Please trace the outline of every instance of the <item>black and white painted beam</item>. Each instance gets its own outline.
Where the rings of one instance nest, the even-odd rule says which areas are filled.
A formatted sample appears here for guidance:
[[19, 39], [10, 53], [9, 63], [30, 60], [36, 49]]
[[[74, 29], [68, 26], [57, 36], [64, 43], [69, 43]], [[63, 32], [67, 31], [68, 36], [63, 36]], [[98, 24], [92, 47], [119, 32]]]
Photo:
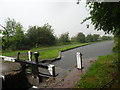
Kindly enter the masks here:
[[[15, 58], [4, 56], [0, 56], [2, 59], [2, 60], [14, 62], [17, 62], [21, 64], [26, 64], [32, 66], [30, 65], [37, 67], [38, 68], [39, 67], [43, 68], [48, 69], [49, 72], [51, 76], [55, 77], [56, 76], [55, 73], [55, 66], [51, 64], [45, 63], [38, 63], [38, 58], [39, 54], [38, 56], [39, 53], [38, 52], [34, 52], [35, 57], [35, 61], [33, 63], [32, 57], [32, 53], [30, 50], [28, 53], [29, 60], [20, 60], [19, 57], [19, 55], [17, 59]], [[34, 68], [33, 67], [33, 69], [34, 69]]]

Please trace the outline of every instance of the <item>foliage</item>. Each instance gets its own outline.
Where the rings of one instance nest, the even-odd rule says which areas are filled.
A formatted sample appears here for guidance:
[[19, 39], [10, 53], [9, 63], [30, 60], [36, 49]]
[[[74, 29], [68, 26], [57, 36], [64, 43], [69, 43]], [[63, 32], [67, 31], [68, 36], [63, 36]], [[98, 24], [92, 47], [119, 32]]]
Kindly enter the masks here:
[[77, 39], [76, 37], [77, 41], [77, 42], [81, 43], [85, 43], [85, 35], [81, 32], [77, 34]]
[[[116, 38], [119, 38], [114, 40], [118, 40], [114, 42], [120, 42], [119, 35], [120, 37], [120, 22], [119, 24], [120, 18], [120, 2], [88, 2], [87, 5], [89, 8], [90, 13], [90, 17], [89, 17], [84, 20], [83, 21], [82, 23], [86, 21], [87, 20], [91, 19], [92, 23], [95, 27], [95, 29], [100, 30], [102, 30], [106, 33], [113, 33]], [[120, 43], [116, 43], [116, 47], [119, 46], [120, 46]]]
[[[45, 25], [41, 27], [37, 26], [29, 27], [27, 34], [26, 34], [29, 41], [28, 42], [32, 45], [30, 46], [35, 46], [36, 44], [39, 45], [54, 45], [55, 43], [55, 38], [53, 34], [53, 29], [50, 28], [52, 27], [48, 24], [45, 24]], [[33, 42], [30, 41], [33, 40]]]
[[89, 20], [87, 19], [91, 19], [92, 21], [92, 23], [95, 27], [95, 29], [100, 30], [102, 30], [106, 32], [106, 33], [110, 33], [110, 32], [114, 33], [118, 31], [119, 31], [120, 25], [119, 20], [120, 22], [119, 18], [120, 20], [120, 10], [119, 12], [120, 6], [120, 2], [89, 2], [88, 5], [90, 9], [90, 17], [87, 18], [83, 21]]
[[[84, 19], [82, 23], [86, 21], [87, 20], [91, 19], [93, 26], [94, 24], [95, 29], [99, 30], [103, 30], [106, 33], [110, 33], [114, 34], [115, 45], [114, 49], [119, 53], [120, 52], [120, 22], [119, 24], [120, 18], [120, 1], [118, 2], [105, 2], [106, 1], [104, 0], [104, 2], [93, 2], [92, 1], [87, 3], [87, 5], [89, 8], [90, 12], [90, 16], [88, 18]], [[112, 59], [115, 60], [117, 60], [117, 67], [120, 74], [120, 56], [118, 53], [118, 56], [116, 56], [116, 59]], [[107, 60], [111, 60], [111, 58], [115, 57], [113, 56]], [[109, 67], [106, 67], [102, 69], [106, 69]], [[107, 37], [103, 37], [104, 40]], [[104, 77], [101, 78], [105, 79]], [[98, 85], [93, 84], [96, 86]], [[96, 72], [95, 73], [96, 75]]]
[[103, 36], [102, 35], [101, 40], [111, 40], [114, 39], [110, 36]]
[[[120, 1], [118, 2], [88, 2], [88, 5], [90, 9], [90, 17], [86, 18], [83, 22], [89, 19], [91, 19], [92, 23], [95, 27], [95, 29], [100, 30], [102, 30], [106, 33], [113, 33], [115, 38], [114, 41], [115, 39], [115, 45], [114, 50], [118, 52], [119, 54], [120, 50], [120, 22], [119, 24], [120, 18]], [[118, 58], [118, 63], [120, 63], [120, 55]], [[119, 69], [119, 73], [120, 71], [120, 64], [118, 65]]]
[[113, 51], [118, 52], [120, 53], [120, 36], [115, 35], [114, 38], [115, 42], [114, 40], [115, 44], [115, 48], [114, 46]]
[[12, 42], [10, 48], [12, 48], [14, 50], [21, 49], [22, 46], [24, 46], [24, 40], [25, 38], [24, 33], [22, 29], [22, 26], [17, 26], [16, 29], [15, 34], [16, 35], [12, 36], [11, 41]]
[[72, 36], [74, 37], [71, 37], [71, 42], [77, 42], [76, 36]]
[[[13, 19], [8, 18], [5, 23], [5, 26], [2, 26], [4, 30], [3, 29], [2, 36], [3, 34], [2, 41], [2, 46], [3, 50], [4, 50], [8, 48], [16, 49], [22, 44], [18, 45], [18, 43], [22, 43], [22, 41], [23, 39], [22, 38], [24, 35], [22, 28], [22, 25], [18, 22], [17, 22]], [[22, 32], [22, 36], [19, 36], [21, 35], [20, 30]], [[17, 46], [14, 45], [16, 42]], [[20, 39], [21, 39], [21, 40], [17, 40]], [[19, 34], [20, 32], [20, 35]]]
[[28, 60], [28, 58], [26, 52], [31, 51], [33, 52], [36, 51], [40, 52], [40, 58], [39, 56], [40, 61], [42, 59], [52, 59], [57, 57], [58, 56], [58, 52], [60, 51], [69, 49], [82, 46], [87, 45], [90, 43], [86, 43], [82, 44], [76, 44], [72, 45], [74, 44], [67, 45], [63, 45], [58, 47], [59, 46], [49, 47], [44, 48], [46, 47], [37, 48], [36, 50], [36, 48], [29, 50], [24, 50], [23, 52], [23, 50], [11, 52], [12, 53], [8, 52], [3, 52], [3, 55], [8, 56], [16, 56], [17, 52], [19, 52], [23, 53], [20, 57], [21, 59]]
[[2, 26], [4, 30], [3, 31], [3, 35], [5, 36], [9, 36], [7, 37], [15, 35], [16, 28], [22, 25], [18, 22], [17, 22], [13, 19], [8, 18], [7, 20], [6, 18], [5, 25], [6, 26]]
[[93, 38], [91, 34], [88, 34], [86, 38], [86, 42], [93, 42]]
[[101, 88], [103, 87], [109, 82], [113, 79], [117, 78], [117, 76], [118, 72], [116, 66], [117, 68], [116, 64], [117, 58], [118, 57], [117, 54], [113, 54], [111, 55], [99, 56], [98, 60], [94, 63], [93, 64], [89, 69], [86, 74], [82, 76], [82, 78], [78, 84], [77, 85], [78, 88]]
[[3, 30], [1, 30], [3, 35], [2, 40], [2, 49], [4, 50], [8, 49], [7, 50], [9, 49], [16, 50], [24, 49], [22, 50], [27, 49], [28, 49], [36, 45], [36, 47], [39, 45], [54, 45], [55, 43], [55, 38], [53, 32], [53, 30], [49, 24], [45, 24], [45, 25], [41, 27], [37, 26], [29, 27], [29, 28], [26, 34], [24, 34], [23, 26], [18, 22], [17, 22], [13, 19], [8, 18], [5, 23], [5, 26], [0, 25], [3, 27]]
[[4, 26], [0, 25], [1, 26], [3, 27], [3, 30], [0, 30], [0, 34], [1, 33], [3, 34], [2, 39], [2, 49], [5, 50], [27, 50], [35, 47], [37, 48], [43, 46], [49, 46], [60, 45], [64, 45], [68, 44], [73, 43], [75, 44], [79, 42], [80, 43], [82, 43], [87, 42], [84, 40], [88, 40], [86, 41], [88, 42], [92, 42], [97, 40], [99, 35], [95, 34], [90, 36], [89, 34], [86, 38], [85, 35], [81, 32], [79, 33], [75, 36], [71, 38], [71, 41], [69, 35], [69, 33], [68, 32], [61, 34], [62, 35], [58, 38], [59, 37], [55, 36], [51, 25], [47, 24], [49, 23], [42, 25], [44, 26], [29, 26], [28, 30], [25, 31], [27, 31], [26, 33], [24, 32], [25, 30], [23, 30], [23, 26], [18, 22], [17, 22], [13, 19], [8, 18], [8, 20], [7, 18]]
[[93, 34], [93, 42], [95, 42], [99, 40], [100, 36], [99, 34]]
[[60, 43], [65, 44], [69, 44], [70, 42], [69, 33], [68, 32], [61, 34], [61, 35], [59, 39]]

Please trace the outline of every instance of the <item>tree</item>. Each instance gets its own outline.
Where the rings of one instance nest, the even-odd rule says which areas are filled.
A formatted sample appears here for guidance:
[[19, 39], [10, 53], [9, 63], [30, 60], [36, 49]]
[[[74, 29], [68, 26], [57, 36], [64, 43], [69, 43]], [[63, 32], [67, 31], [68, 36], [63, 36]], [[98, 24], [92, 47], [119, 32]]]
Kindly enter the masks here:
[[77, 42], [77, 38], [78, 37], [75, 36], [71, 37], [71, 42]]
[[[2, 37], [2, 48], [3, 48], [3, 50], [7, 49], [7, 48], [10, 48], [11, 45], [14, 41], [12, 40], [12, 38], [15, 35], [15, 33], [18, 28], [22, 27], [22, 25], [19, 22], [16, 22], [14, 19], [10, 19], [9, 17], [5, 22], [5, 26], [0, 25], [3, 27], [3, 30], [2, 30], [3, 32], [2, 32], [3, 37]], [[13, 41], [13, 42], [12, 41]]]
[[47, 23], [48, 24], [46, 24], [42, 27], [41, 32], [40, 34], [42, 35], [40, 36], [44, 38], [41, 38], [41, 42], [42, 40], [41, 44], [46, 45], [54, 45], [55, 43], [55, 35], [54, 37], [52, 26]]
[[15, 34], [16, 28], [17, 27], [22, 25], [18, 22], [17, 22], [13, 19], [7, 18], [5, 22], [5, 26], [0, 25], [2, 26], [4, 30], [3, 31], [3, 35], [5, 36], [9, 36], [7, 37], [12, 36]]
[[102, 30], [107, 33], [114, 33], [119, 31], [120, 25], [119, 20], [120, 22], [120, 10], [119, 12], [120, 8], [120, 2], [100, 2], [102, 3], [96, 2], [89, 2], [88, 5], [90, 9], [90, 17], [89, 17], [84, 20], [83, 21], [83, 22], [89, 19], [91, 19], [92, 23], [95, 27], [95, 29], [100, 30]]
[[93, 34], [93, 42], [95, 42], [99, 40], [100, 35], [98, 34]]
[[[27, 32], [27, 37], [28, 41], [31, 46], [35, 46], [38, 45], [36, 46], [41, 45], [54, 45], [55, 43], [55, 37], [53, 33], [53, 30], [49, 24], [45, 24], [45, 25], [41, 27], [37, 26], [35, 26], [31, 27], [33, 26], [29, 27], [29, 28]], [[32, 43], [31, 41], [32, 39]]]
[[112, 37], [108, 36], [103, 36], [102, 35], [101, 40], [112, 40]]
[[65, 44], [69, 44], [70, 43], [69, 34], [68, 32], [61, 34], [60, 38], [59, 39], [60, 43]]
[[93, 36], [90, 34], [88, 34], [86, 38], [86, 42], [93, 42]]
[[14, 49], [12, 50], [17, 50], [22, 49], [22, 48], [24, 45], [24, 40], [25, 38], [24, 33], [22, 27], [23, 29], [22, 25], [20, 26], [16, 26], [15, 34], [16, 35], [12, 36], [11, 41], [12, 42], [10, 48]]
[[81, 43], [85, 43], [85, 35], [81, 32], [77, 34], [77, 42]]
[[[28, 30], [27, 31], [26, 37], [27, 39], [28, 44], [30, 47], [35, 46], [36, 43], [38, 43], [39, 39], [38, 35], [39, 37], [40, 35], [39, 30], [41, 29], [40, 26], [38, 31], [38, 26], [30, 26]], [[31, 42], [31, 40], [32, 40], [32, 41]]]
[[[89, 7], [90, 13], [90, 17], [89, 17], [84, 20], [83, 21], [82, 23], [86, 21], [87, 20], [91, 19], [92, 23], [95, 27], [95, 29], [100, 30], [102, 30], [106, 33], [113, 33], [116, 38], [119, 38], [114, 40], [116, 41], [114, 42], [118, 42], [114, 44], [119, 44], [115, 46], [120, 46], [120, 22], [119, 24], [120, 18], [120, 1], [118, 2], [88, 2], [87, 5]], [[117, 47], [119, 51], [120, 53], [120, 47]]]
[[92, 2], [88, 2], [88, 5], [90, 9], [90, 17], [86, 18], [87, 19], [83, 20], [83, 22], [89, 19], [91, 19], [92, 23], [95, 27], [95, 29], [100, 30], [102, 30], [106, 33], [113, 33], [115, 38], [114, 41], [115, 39], [115, 43], [116, 47], [115, 47], [118, 53], [118, 70], [120, 73], [120, 54], [119, 56], [120, 52], [120, 22], [119, 24], [120, 18], [120, 1], [118, 2], [105, 2], [106, 1], [104, 0], [104, 2]]

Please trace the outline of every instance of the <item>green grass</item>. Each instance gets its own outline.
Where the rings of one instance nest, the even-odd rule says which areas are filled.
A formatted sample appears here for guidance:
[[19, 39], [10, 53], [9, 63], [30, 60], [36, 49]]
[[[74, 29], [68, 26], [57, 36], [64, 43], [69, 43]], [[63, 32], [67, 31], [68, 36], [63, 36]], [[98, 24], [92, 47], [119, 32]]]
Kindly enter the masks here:
[[4, 56], [16, 56], [18, 52], [23, 53], [27, 53], [29, 51], [36, 51], [48, 49], [58, 47], [56, 46], [52, 46], [48, 47], [45, 47], [33, 48], [29, 50], [23, 50], [11, 51], [3, 51], [2, 54]]
[[[40, 51], [40, 57], [38, 58], [41, 59], [52, 59], [57, 57], [58, 56], [58, 52], [64, 50], [72, 48], [81, 46], [86, 45], [90, 44], [89, 43], [86, 43], [82, 44], [78, 44], [68, 45], [58, 46], [60, 47], [56, 46], [49, 47], [37, 48], [31, 49], [30, 51], [34, 52], [35, 51]], [[29, 50], [26, 50], [22, 51], [8, 51], [10, 52], [6, 51], [8, 52], [3, 52], [3, 56], [17, 56], [17, 52], [23, 53], [27, 53], [24, 55], [20, 55], [22, 56], [19, 58], [26, 60], [28, 59], [27, 52], [29, 51]], [[43, 50], [41, 51], [39, 50]]]
[[[27, 60], [28, 58], [27, 52], [30, 51], [35, 52], [33, 51], [37, 51], [40, 52], [40, 56], [39, 59], [52, 59], [57, 57], [58, 56], [58, 52], [64, 50], [72, 48], [81, 46], [90, 44], [97, 43], [97, 42], [91, 42], [89, 43], [82, 43], [84, 44], [73, 43], [68, 45], [54, 46], [50, 46], [42, 47], [44, 46], [37, 48], [33, 48], [30, 50], [25, 50], [11, 51], [3, 51], [2, 54], [3, 56], [7, 56], [16, 57], [18, 52], [22, 53], [26, 53], [24, 55], [20, 55], [20, 59]], [[98, 41], [98, 42], [102, 42], [103, 41]]]
[[52, 59], [58, 56], [59, 49], [54, 49], [52, 50], [51, 50], [40, 52], [40, 59]]
[[66, 47], [62, 48], [57, 48], [52, 50], [48, 50], [46, 51], [40, 52], [40, 59], [52, 59], [57, 57], [58, 56], [58, 52], [64, 50], [66, 50], [72, 48], [81, 46], [86, 45], [88, 45], [88, 43], [83, 43], [85, 44], [82, 44], [71, 46]]
[[[34, 51], [46, 50], [46, 49], [52, 49], [52, 48], [60, 48], [60, 47], [66, 47], [68, 46], [71, 45], [70, 43], [69, 45], [61, 45], [61, 46], [46, 46], [44, 47], [44, 46], [42, 46], [38, 48], [33, 48], [29, 50], [16, 50], [16, 51], [12, 51], [12, 50], [10, 50], [8, 51], [7, 49], [6, 51], [2, 51], [2, 54], [3, 56], [16, 56], [19, 51], [20, 53], [27, 53], [28, 51], [31, 51], [34, 52]], [[72, 44], [72, 45], [76, 45], [76, 44]], [[78, 43], [77, 43], [78, 44]]]
[[77, 85], [76, 87], [79, 88], [100, 88], [102, 87], [111, 80], [113, 79], [118, 72], [117, 71], [116, 62], [118, 57], [117, 54], [113, 54], [111, 55], [99, 56], [98, 60], [91, 66], [85, 75], [83, 75], [82, 79], [80, 81]]
[[[52, 50], [55, 55], [52, 55], [52, 56], [49, 55], [49, 56], [44, 55], [45, 54], [45, 52], [42, 52], [41, 55], [43, 55], [43, 56], [40, 56], [41, 57], [41, 59], [51, 59], [51, 58], [55, 58], [58, 55], [55, 53], [54, 52], [58, 52], [58, 50], [61, 51], [61, 50], [69, 49], [69, 48], [73, 48], [73, 47], [81, 46], [82, 44], [79, 44], [79, 43], [72, 43], [67, 45], [60, 45], [60, 46], [42, 46], [38, 48], [33, 48], [29, 50], [17, 50], [17, 51], [11, 51], [10, 50], [9, 51], [7, 50], [7, 51], [2, 51], [2, 54], [3, 56], [10, 56], [13, 57], [13, 56], [17, 56], [17, 54], [19, 51], [20, 53], [26, 53], [25, 55], [22, 56], [22, 59], [27, 59], [27, 52], [30, 51], [34, 52], [35, 51], [41, 52], [41, 51], [46, 51], [46, 54], [48, 53], [49, 54], [53, 53], [50, 50], [47, 50], [47, 49], [55, 49], [55, 50]], [[93, 43], [102, 42], [104, 41], [90, 42], [90, 43], [85, 43], [83, 45], [85, 44], [86, 45], [86, 44], [93, 44]], [[59, 49], [55, 49], [55, 48], [59, 48]], [[51, 52], [51, 53], [50, 52]], [[44, 57], [45, 56], [45, 57]]]

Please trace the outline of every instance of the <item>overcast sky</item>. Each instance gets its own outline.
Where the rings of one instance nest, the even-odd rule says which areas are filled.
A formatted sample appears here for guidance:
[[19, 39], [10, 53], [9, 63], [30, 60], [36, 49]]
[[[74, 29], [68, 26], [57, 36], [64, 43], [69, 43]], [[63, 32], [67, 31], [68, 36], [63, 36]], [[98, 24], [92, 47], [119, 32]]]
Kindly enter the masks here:
[[104, 32], [102, 31], [95, 31], [92, 25], [91, 25], [89, 29], [86, 28], [86, 24], [90, 24], [90, 21], [88, 21], [83, 24], [81, 24], [82, 20], [89, 16], [89, 14], [87, 8], [85, 7], [86, 3], [85, 0], [82, 0], [79, 5], [75, 3], [78, 1], [76, 0], [0, 0], [0, 24], [5, 25], [5, 19], [9, 18], [8, 17], [12, 19], [13, 18], [18, 22], [19, 22], [23, 25], [25, 30], [27, 30], [29, 26], [32, 26], [37, 25], [42, 26], [46, 23], [49, 23], [52, 27], [54, 30], [54, 34], [58, 36], [63, 33], [68, 32], [70, 33], [70, 36], [75, 36], [78, 32], [82, 32], [86, 35], [91, 33], [92, 34], [97, 34], [104, 35]]

